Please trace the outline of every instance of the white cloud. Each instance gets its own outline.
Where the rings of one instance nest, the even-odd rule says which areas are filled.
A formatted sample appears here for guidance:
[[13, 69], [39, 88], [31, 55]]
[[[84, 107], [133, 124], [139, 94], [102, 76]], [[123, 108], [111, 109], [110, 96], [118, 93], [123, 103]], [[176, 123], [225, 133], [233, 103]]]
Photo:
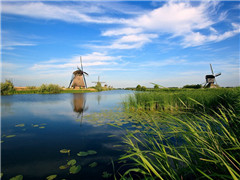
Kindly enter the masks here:
[[[47, 61], [44, 61], [37, 64], [35, 64], [29, 69], [34, 70], [39, 70], [58, 69], [69, 69], [76, 68], [78, 65], [80, 68], [80, 55], [76, 56], [73, 56], [70, 60], [68, 59], [58, 59], [60, 60], [55, 59]], [[109, 65], [116, 64], [115, 60], [116, 61], [122, 58], [119, 56], [111, 56], [104, 54], [106, 53], [92, 52], [94, 53], [84, 55], [82, 56], [83, 64], [84, 67], [95, 66]]]

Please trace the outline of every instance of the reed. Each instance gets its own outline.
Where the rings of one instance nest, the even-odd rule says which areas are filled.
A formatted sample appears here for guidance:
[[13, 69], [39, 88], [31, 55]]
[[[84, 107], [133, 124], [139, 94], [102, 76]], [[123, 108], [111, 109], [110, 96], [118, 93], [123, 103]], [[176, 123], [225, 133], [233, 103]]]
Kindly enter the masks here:
[[[148, 179], [198, 179], [239, 179], [240, 177], [240, 151], [239, 134], [233, 131], [231, 123], [239, 123], [239, 119], [233, 111], [234, 110], [222, 108], [218, 112], [214, 111], [214, 115], [210, 115], [203, 113], [197, 115], [191, 114], [187, 114], [176, 116], [157, 112], [153, 115], [145, 112], [141, 112], [141, 115], [135, 115], [140, 126], [142, 126], [142, 130], [137, 133], [128, 129], [127, 128], [127, 133], [124, 137], [124, 141], [128, 148], [125, 155], [123, 155], [119, 160], [128, 160], [132, 162], [129, 169], [123, 174], [122, 179], [129, 177], [133, 179], [143, 178]], [[132, 118], [134, 116], [132, 112], [131, 114]]]
[[153, 111], [177, 112], [180, 111], [208, 111], [213, 109], [216, 110], [220, 104], [226, 107], [235, 106], [237, 107], [234, 109], [240, 109], [240, 88], [239, 87], [235, 88], [230, 88], [208, 89], [181, 89], [167, 90], [167, 89], [155, 91], [147, 92], [137, 92], [132, 96], [128, 97], [128, 99], [124, 101], [124, 106], [128, 109], [135, 109]]

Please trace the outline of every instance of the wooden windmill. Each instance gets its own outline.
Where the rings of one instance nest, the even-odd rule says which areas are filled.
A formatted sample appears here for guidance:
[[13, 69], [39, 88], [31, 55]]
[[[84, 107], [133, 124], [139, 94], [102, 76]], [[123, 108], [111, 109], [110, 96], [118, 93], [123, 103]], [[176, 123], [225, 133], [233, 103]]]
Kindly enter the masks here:
[[81, 56], [80, 55], [81, 70], [77, 65], [77, 70], [73, 72], [71, 80], [68, 88], [72, 87], [75, 88], [77, 87], [82, 88], [87, 88], [87, 82], [86, 84], [85, 74], [87, 75], [89, 74], [83, 71], [82, 60]]
[[[204, 87], [213, 88], [217, 87], [217, 83], [215, 77], [216, 79], [216, 77], [221, 75], [221, 73], [214, 74], [214, 72], [211, 64], [210, 63], [210, 67], [212, 74], [211, 75], [207, 75], [205, 76], [206, 82], [204, 86]], [[216, 83], [216, 86], [215, 84], [213, 83]]]

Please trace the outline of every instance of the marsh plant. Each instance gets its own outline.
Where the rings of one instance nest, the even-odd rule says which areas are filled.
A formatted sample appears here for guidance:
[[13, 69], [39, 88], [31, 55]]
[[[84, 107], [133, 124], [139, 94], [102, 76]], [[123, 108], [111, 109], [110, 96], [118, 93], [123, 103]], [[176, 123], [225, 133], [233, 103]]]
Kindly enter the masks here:
[[122, 139], [128, 148], [120, 160], [126, 160], [129, 162], [127, 170], [122, 175], [122, 179], [204, 179], [240, 179], [240, 144], [239, 139], [240, 135], [239, 131], [240, 123], [239, 113], [240, 97], [239, 88], [233, 88], [231, 89], [200, 90], [188, 91], [182, 91], [171, 93], [137, 93], [133, 96], [130, 96], [128, 100], [124, 103], [126, 112], [131, 119], [134, 119], [135, 123], [134, 127], [142, 128], [138, 131], [134, 131], [130, 128], [125, 128], [126, 133]]

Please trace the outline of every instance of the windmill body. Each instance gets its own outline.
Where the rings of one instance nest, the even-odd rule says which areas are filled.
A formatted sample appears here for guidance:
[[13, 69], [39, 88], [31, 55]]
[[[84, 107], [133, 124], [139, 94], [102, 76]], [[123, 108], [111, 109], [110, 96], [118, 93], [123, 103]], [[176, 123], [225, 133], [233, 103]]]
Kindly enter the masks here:
[[72, 87], [75, 88], [87, 88], [86, 80], [85, 78], [85, 74], [88, 75], [87, 73], [83, 71], [82, 60], [80, 56], [81, 68], [81, 70], [78, 66], [77, 68], [79, 69], [73, 72], [71, 80], [68, 88]]
[[[205, 78], [206, 79], [206, 83], [204, 87], [212, 88], [216, 88], [217, 87], [216, 77], [221, 75], [221, 73], [215, 74], [214, 75], [213, 69], [211, 63], [210, 66], [212, 74], [210, 75], [206, 75]], [[216, 84], [214, 84], [215, 82]]]

